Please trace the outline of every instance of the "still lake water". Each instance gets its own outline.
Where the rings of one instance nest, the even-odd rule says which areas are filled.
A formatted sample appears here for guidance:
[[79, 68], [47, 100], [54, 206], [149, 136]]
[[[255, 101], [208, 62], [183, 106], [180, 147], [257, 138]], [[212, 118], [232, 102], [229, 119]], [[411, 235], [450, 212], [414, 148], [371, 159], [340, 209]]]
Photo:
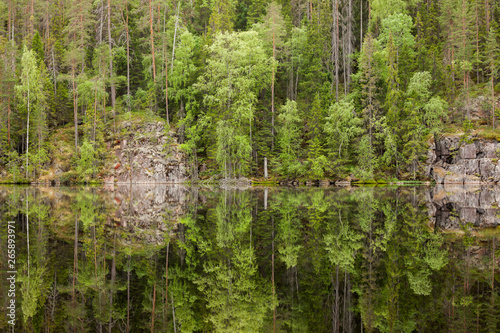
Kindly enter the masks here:
[[[175, 186], [121, 186], [112, 188], [14, 187], [0, 187], [0, 332], [10, 331], [6, 307], [15, 299], [15, 332], [484, 332], [500, 332], [500, 283], [499, 256], [500, 188], [426, 187], [297, 189], [279, 188], [222, 189]], [[15, 298], [9, 295], [8, 228], [15, 230], [16, 271]]]

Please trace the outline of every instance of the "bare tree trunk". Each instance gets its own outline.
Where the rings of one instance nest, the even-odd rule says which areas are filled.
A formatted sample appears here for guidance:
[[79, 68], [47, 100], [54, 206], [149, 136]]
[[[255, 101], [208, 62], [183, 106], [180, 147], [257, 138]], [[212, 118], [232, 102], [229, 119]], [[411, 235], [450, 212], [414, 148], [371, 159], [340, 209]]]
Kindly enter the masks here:
[[494, 88], [494, 78], [492, 74], [491, 76], [491, 82], [492, 104], [492, 117], [493, 131], [495, 128], [495, 100], [494, 93], [495, 95]]
[[127, 52], [127, 109], [129, 113], [131, 111], [130, 100], [130, 49], [129, 45], [130, 39], [129, 33], [128, 16], [128, 4], [126, 1], [125, 6], [126, 17], [123, 16], [123, 11], [121, 11], [122, 17], [122, 19], [125, 25], [126, 34]]
[[113, 325], [113, 320], [112, 316], [113, 310], [113, 302], [114, 286], [116, 278], [116, 263], [115, 259], [116, 255], [116, 233], [114, 233], [114, 245], [112, 257], [111, 272], [111, 283], [110, 304], [110, 314], [108, 331], [111, 333]]
[[167, 244], [166, 255], [166, 279], [165, 298], [165, 317], [167, 317], [168, 309], [168, 273], [169, 263], [168, 265], [169, 257], [169, 251], [170, 239]]
[[267, 157], [264, 157], [264, 177], [267, 181], [268, 177], [267, 161]]
[[94, 110], [93, 129], [93, 140], [95, 144], [96, 136], [96, 127], [97, 109], [97, 78], [95, 82], [94, 93]]
[[8, 147], [10, 151], [10, 123], [11, 111], [10, 98], [8, 98], [8, 120], [7, 131]]
[[76, 90], [75, 81], [75, 62], [73, 59], [72, 74], [72, 78], [73, 96], [74, 116], [74, 120], [75, 140], [75, 156], [78, 156], [78, 129], [77, 108]]
[[174, 65], [175, 53], [176, 43], [176, 39], [178, 24], [180, 8], [180, 1], [177, 6], [178, 11], [177, 12], [175, 26], [174, 30], [173, 45], [172, 49], [171, 66], [171, 71], [173, 71]]
[[168, 58], [166, 52], [165, 53], [165, 73], [166, 77], [165, 84], [166, 92], [165, 90], [166, 108], [166, 116], [167, 124], [169, 124], [169, 115], [168, 96]]
[[492, 310], [496, 309], [495, 308], [494, 304], [495, 294], [495, 288], [494, 290], [495, 284], [495, 242], [496, 238], [497, 237], [493, 236], [492, 253], [492, 271], [491, 290], [491, 296]]
[[[338, 73], [339, 65], [339, 59], [338, 55], [339, 51], [339, 25], [338, 18], [339, 20], [338, 7], [338, 0], [333, 0], [332, 11], [332, 51], [331, 56], [332, 64], [334, 67], [335, 76], [336, 98], [337, 103], [338, 101], [338, 85], [339, 77]], [[333, 80], [332, 82], [332, 89], [333, 87]]]
[[111, 0], [108, 0], [108, 9], [107, 7], [108, 14], [107, 23], [108, 29], [108, 33], [109, 53], [110, 51], [109, 58], [110, 75], [111, 87], [111, 97], [113, 117], [113, 132], [116, 132], [116, 122], [115, 120], [116, 116], [115, 112], [116, 112], [115, 108], [116, 100], [116, 92], [114, 80], [113, 63], [112, 49], [111, 28]]
[[485, 7], [486, 25], [486, 29], [487, 33], [489, 31], [490, 23], [490, 8], [488, 0], [485, 0]]
[[75, 213], [75, 230], [74, 251], [74, 264], [72, 282], [72, 299], [73, 305], [74, 307], [75, 297], [75, 292], [76, 276], [77, 272], [78, 256], [78, 216], [76, 212]]
[[360, 34], [360, 53], [362, 49], [363, 37], [363, 0], [360, 0]]
[[128, 255], [128, 258], [129, 266], [127, 270], [127, 328], [126, 332], [128, 333], [129, 332], [130, 324], [130, 278], [131, 262], [130, 255]]
[[274, 266], [274, 216], [271, 216], [272, 224], [272, 292], [273, 302], [272, 300], [273, 308], [273, 332], [276, 332], [276, 315], [275, 296], [275, 285]]
[[274, 139], [275, 135], [274, 120], [274, 112], [275, 114], [274, 105], [274, 90], [275, 72], [274, 65], [275, 59], [276, 45], [275, 41], [274, 22], [274, 14], [273, 17], [273, 46], [273, 54], [272, 61], [273, 59], [272, 70], [272, 75], [271, 90], [272, 104], [271, 108], [272, 114], [272, 124], [271, 122], [272, 130], [272, 145], [271, 150], [274, 151]]
[[30, 95], [29, 82], [28, 85], [28, 95], [27, 108], [28, 106], [27, 113], [27, 128], [26, 147], [26, 178], [28, 178], [28, 174], [29, 156], [29, 125], [30, 107]]
[[476, 3], [476, 63], [476, 71], [477, 79], [476, 84], [480, 83], [479, 82], [479, 35], [479, 20], [478, 7]]
[[155, 313], [155, 309], [156, 291], [156, 281], [154, 282], [153, 297], [153, 303], [152, 314], [151, 329], [151, 333], [155, 332], [154, 331], [154, 327]]
[[153, 25], [153, 19], [152, 4], [152, 0], [149, 0], [149, 5], [150, 25], [150, 32], [151, 46], [152, 58], [153, 74], [153, 78], [154, 84], [156, 81], [156, 72], [155, 61], [154, 44]]

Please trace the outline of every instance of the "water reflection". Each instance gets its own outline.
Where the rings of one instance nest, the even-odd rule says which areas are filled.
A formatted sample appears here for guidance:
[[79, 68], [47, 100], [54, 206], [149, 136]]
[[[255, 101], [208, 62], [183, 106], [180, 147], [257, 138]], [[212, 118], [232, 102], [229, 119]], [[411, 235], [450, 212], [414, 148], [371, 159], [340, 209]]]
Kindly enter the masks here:
[[[493, 188], [433, 188], [271, 189], [221, 190], [188, 187], [125, 186], [109, 188], [40, 188], [0, 187], [1, 261], [0, 305], [7, 306], [6, 261], [7, 221], [15, 220], [17, 248], [17, 330], [41, 332], [51, 331], [130, 332], [360, 332], [464, 331], [495, 332], [499, 329], [499, 309], [498, 232], [500, 191]], [[7, 316], [1, 315], [0, 330], [7, 331]]]

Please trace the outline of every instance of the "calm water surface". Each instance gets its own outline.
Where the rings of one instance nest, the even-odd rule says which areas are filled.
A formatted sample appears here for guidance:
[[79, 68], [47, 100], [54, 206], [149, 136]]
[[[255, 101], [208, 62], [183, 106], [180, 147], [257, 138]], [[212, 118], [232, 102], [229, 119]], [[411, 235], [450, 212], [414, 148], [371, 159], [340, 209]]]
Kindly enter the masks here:
[[7, 258], [9, 220], [15, 227], [16, 261], [16, 332], [433, 332], [500, 332], [500, 283], [499, 256], [500, 188], [397, 188], [301, 189], [271, 188], [233, 189], [151, 186], [125, 186], [110, 188], [66, 188], [0, 187], [0, 331], [10, 331], [5, 308], [10, 303]]

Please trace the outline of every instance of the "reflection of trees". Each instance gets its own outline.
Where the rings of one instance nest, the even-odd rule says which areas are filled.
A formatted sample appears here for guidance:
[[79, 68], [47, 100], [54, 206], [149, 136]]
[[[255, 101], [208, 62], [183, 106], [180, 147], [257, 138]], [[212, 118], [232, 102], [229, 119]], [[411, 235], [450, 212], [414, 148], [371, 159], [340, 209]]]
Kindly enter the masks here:
[[269, 307], [269, 297], [262, 288], [264, 284], [258, 276], [254, 250], [250, 237], [251, 207], [247, 192], [225, 191], [221, 196], [215, 210], [215, 226], [216, 230], [215, 241], [206, 238], [200, 250], [203, 261], [203, 273], [195, 282], [200, 290], [205, 296], [208, 312], [205, 320], [218, 332], [256, 332], [261, 331], [266, 313]]
[[[266, 201], [260, 191], [193, 191], [186, 206], [189, 213], [180, 219], [166, 205], [162, 216], [149, 230], [122, 228], [114, 217], [117, 207], [123, 210], [132, 205], [125, 199], [115, 204], [111, 194], [89, 189], [51, 191], [33, 188], [0, 192], [1, 227], [6, 220], [17, 220], [19, 289], [20, 331], [182, 332], [217, 331], [273, 331], [308, 332], [359, 332], [363, 323], [363, 332], [454, 331], [497, 332], [499, 323], [498, 258], [498, 240], [494, 232], [479, 239], [466, 225], [460, 235], [444, 236], [427, 228], [428, 220], [420, 193], [411, 189], [270, 189]], [[29, 217], [29, 271], [28, 260], [26, 215]], [[6, 296], [0, 291], [0, 304], [5, 304]], [[141, 214], [135, 209], [126, 215]], [[0, 331], [7, 324], [0, 320]]]

